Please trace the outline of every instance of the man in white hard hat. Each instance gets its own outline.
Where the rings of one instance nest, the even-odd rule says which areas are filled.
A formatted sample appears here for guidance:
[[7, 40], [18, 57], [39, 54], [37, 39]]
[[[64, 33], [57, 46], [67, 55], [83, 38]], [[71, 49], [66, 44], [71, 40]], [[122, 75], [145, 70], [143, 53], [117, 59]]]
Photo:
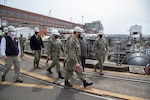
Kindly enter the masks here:
[[40, 70], [39, 63], [41, 56], [41, 49], [45, 48], [44, 47], [43, 42], [40, 36], [39, 35], [39, 29], [40, 28], [36, 27], [34, 29], [35, 34], [31, 37], [30, 42], [30, 46], [34, 56], [34, 66], [33, 64], [34, 69], [39, 68]]
[[56, 67], [56, 70], [58, 74], [58, 78], [64, 79], [64, 76], [63, 78], [62, 74], [60, 70], [60, 66], [59, 61], [60, 52], [61, 50], [64, 54], [64, 50], [61, 42], [59, 39], [60, 32], [59, 34], [58, 30], [54, 29], [53, 31], [52, 29], [52, 36], [49, 40], [47, 46], [47, 53], [50, 60], [51, 57], [52, 61], [52, 62], [50, 66], [47, 70], [51, 75], [52, 73], [51, 69], [54, 67]]
[[5, 27], [3, 29], [3, 33], [4, 34], [0, 35], [0, 41], [1, 43], [1, 39], [7, 35], [8, 33], [8, 29], [9, 28]]
[[3, 29], [4, 34], [7, 35], [8, 33], [8, 29], [9, 28], [5, 27]]
[[98, 66], [98, 67], [100, 70], [100, 75], [104, 75], [103, 72], [103, 64], [105, 59], [105, 55], [108, 50], [108, 41], [107, 43], [106, 39], [103, 38], [104, 34], [102, 30], [100, 30], [98, 34], [98, 38], [99, 37], [94, 43], [93, 48], [93, 52], [94, 52], [96, 56], [98, 61], [99, 61]]
[[24, 81], [22, 80], [21, 80], [19, 76], [20, 74], [20, 60], [21, 62], [19, 55], [20, 57], [20, 46], [19, 39], [15, 37], [16, 33], [15, 32], [15, 28], [13, 26], [9, 26], [8, 29], [8, 35], [2, 38], [1, 45], [1, 52], [5, 62], [5, 68], [2, 75], [2, 81], [5, 81], [5, 77], [7, 73], [11, 68], [12, 64], [14, 64], [15, 75], [16, 81], [14, 82], [18, 82], [20, 83]]
[[92, 85], [94, 83], [89, 83], [86, 81], [84, 76], [82, 70], [80, 62], [80, 57], [81, 53], [80, 44], [78, 40], [78, 37], [82, 31], [82, 29], [78, 26], [77, 25], [74, 29], [74, 35], [69, 39], [69, 43], [68, 47], [69, 49], [67, 55], [66, 62], [66, 66], [65, 81], [65, 86], [72, 87], [72, 84], [70, 84], [69, 80], [73, 74], [74, 70], [82, 81], [83, 83], [83, 85], [84, 87]]

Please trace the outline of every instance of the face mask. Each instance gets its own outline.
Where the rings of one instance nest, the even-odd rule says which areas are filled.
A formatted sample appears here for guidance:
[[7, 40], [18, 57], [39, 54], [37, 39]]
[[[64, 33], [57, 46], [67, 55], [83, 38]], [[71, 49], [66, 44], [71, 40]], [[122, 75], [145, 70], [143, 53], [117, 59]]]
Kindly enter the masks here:
[[36, 36], [38, 33], [39, 32], [35, 32]]
[[56, 34], [55, 38], [57, 39], [58, 37]]
[[101, 39], [103, 35], [99, 35], [99, 36]]
[[5, 33], [6, 36], [8, 33]]
[[11, 37], [12, 36], [15, 36], [17, 34], [14, 32], [10, 32]]
[[82, 34], [80, 34], [80, 37], [83, 38], [85, 36]]

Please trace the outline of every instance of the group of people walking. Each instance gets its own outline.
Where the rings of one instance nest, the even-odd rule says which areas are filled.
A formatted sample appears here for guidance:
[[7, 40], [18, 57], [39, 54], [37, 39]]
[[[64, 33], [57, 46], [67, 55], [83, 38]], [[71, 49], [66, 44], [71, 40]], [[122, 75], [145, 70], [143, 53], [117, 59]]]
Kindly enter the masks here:
[[[56, 70], [58, 74], [58, 78], [64, 79], [64, 82], [65, 86], [70, 87], [74, 86], [69, 82], [69, 79], [73, 76], [73, 72], [76, 72], [78, 76], [82, 81], [83, 83], [84, 88], [93, 84], [92, 82], [87, 82], [83, 73], [85, 65], [86, 58], [88, 54], [88, 45], [84, 37], [83, 29], [78, 26], [75, 27], [74, 27], [72, 35], [67, 39], [66, 44], [66, 50], [64, 50], [63, 46], [60, 39], [59, 38], [60, 34], [57, 29], [52, 30], [51, 35], [52, 36], [48, 39], [47, 46], [47, 53], [48, 59], [52, 59], [52, 63], [47, 67], [50, 67], [46, 70], [51, 74], [53, 73], [52, 70], [53, 67], [56, 67]], [[14, 62], [16, 77], [16, 82], [24, 82], [19, 78], [20, 70], [20, 60], [19, 56], [21, 53], [19, 40], [16, 39], [18, 38], [14, 38], [14, 28], [15, 27], [11, 26], [11, 30], [9, 26], [8, 29], [8, 35], [6, 35], [3, 39], [2, 37], [1, 45], [1, 49], [2, 57], [3, 55], [5, 61], [5, 65], [6, 69], [3, 72], [2, 77], [2, 81], [5, 81], [5, 78], [6, 74]], [[33, 55], [34, 55], [33, 68], [37, 68], [40, 69], [39, 63], [41, 56], [41, 50], [44, 49], [43, 41], [39, 35], [39, 29], [37, 26], [34, 30], [35, 34], [30, 38], [30, 45]], [[103, 75], [102, 71], [103, 69], [103, 63], [105, 58], [105, 54], [108, 49], [106, 40], [104, 39], [103, 38], [103, 33], [101, 30], [98, 34], [99, 38], [95, 41], [93, 48], [93, 52], [94, 51], [98, 61], [99, 61], [98, 66], [100, 70], [100, 74]], [[62, 50], [62, 52], [66, 58], [65, 63], [66, 61], [65, 68], [65, 74], [63, 77], [61, 70], [60, 71], [59, 57], [61, 52]], [[21, 37], [22, 37], [21, 35], [20, 39], [21, 41]]]

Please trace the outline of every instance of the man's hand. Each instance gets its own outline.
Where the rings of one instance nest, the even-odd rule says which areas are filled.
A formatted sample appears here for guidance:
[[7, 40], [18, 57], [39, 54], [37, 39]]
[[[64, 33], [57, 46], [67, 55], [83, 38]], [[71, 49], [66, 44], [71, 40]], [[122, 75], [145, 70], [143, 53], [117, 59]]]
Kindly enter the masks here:
[[48, 59], [51, 60], [53, 58], [50, 56], [48, 56]]
[[73, 68], [74, 70], [78, 72], [82, 72], [82, 68], [80, 64], [78, 63], [76, 63]]

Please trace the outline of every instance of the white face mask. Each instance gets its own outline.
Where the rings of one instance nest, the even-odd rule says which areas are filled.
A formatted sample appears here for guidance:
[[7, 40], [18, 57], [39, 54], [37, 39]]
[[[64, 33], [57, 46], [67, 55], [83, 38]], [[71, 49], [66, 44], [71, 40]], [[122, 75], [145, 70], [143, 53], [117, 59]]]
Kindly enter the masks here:
[[15, 36], [17, 34], [14, 32], [10, 32], [11, 37], [12, 36]]
[[80, 37], [84, 37], [83, 33], [82, 35], [81, 33]]

